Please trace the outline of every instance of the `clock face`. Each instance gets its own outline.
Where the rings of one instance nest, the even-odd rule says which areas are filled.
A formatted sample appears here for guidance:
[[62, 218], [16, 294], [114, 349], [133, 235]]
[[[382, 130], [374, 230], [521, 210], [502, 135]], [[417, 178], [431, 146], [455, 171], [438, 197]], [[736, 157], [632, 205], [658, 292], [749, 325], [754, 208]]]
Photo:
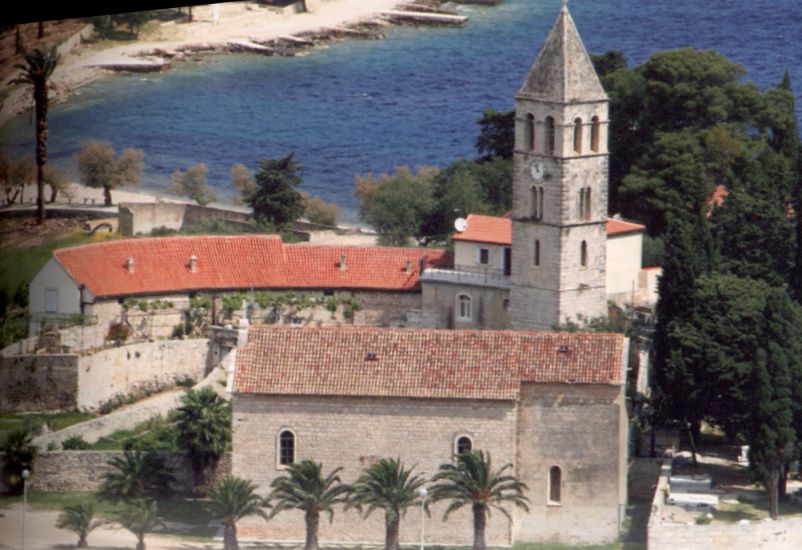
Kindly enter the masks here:
[[544, 175], [544, 164], [542, 159], [534, 159], [530, 165], [530, 171], [533, 179], [539, 181], [543, 179]]

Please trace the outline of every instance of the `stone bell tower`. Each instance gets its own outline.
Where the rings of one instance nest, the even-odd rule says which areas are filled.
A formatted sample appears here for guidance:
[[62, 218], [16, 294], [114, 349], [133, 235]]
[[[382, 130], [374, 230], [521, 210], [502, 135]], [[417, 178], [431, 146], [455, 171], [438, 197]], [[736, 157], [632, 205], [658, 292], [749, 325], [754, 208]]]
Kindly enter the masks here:
[[557, 324], [602, 316], [607, 314], [605, 279], [608, 188], [608, 100], [565, 3], [515, 101], [515, 142], [513, 171], [512, 260], [510, 299], [510, 324], [513, 329], [548, 330]]

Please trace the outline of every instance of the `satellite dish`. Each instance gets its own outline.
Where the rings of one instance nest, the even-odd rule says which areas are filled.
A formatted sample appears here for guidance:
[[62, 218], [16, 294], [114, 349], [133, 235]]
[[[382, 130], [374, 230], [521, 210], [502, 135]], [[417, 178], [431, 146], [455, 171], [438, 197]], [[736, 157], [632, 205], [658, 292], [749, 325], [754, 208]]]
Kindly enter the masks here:
[[457, 232], [463, 232], [467, 229], [468, 225], [467, 220], [463, 218], [460, 217], [455, 220], [454, 225], [455, 228]]

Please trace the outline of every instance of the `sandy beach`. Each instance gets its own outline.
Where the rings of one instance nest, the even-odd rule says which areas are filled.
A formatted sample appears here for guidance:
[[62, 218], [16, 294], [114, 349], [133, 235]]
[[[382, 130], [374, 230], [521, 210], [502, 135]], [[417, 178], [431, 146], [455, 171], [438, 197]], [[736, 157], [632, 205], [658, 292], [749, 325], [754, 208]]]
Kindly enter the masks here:
[[[307, 2], [312, 12], [281, 14], [253, 2], [229, 2], [217, 4], [218, 16], [215, 22], [213, 4], [193, 7], [193, 22], [170, 21], [157, 24], [151, 23], [139, 39], [128, 42], [108, 41], [86, 43], [75, 36], [72, 45], [61, 45], [62, 56], [59, 65], [51, 78], [52, 102], [57, 103], [65, 100], [79, 87], [99, 77], [113, 73], [97, 67], [138, 63], [168, 63], [176, 52], [201, 45], [221, 48], [233, 42], [263, 42], [287, 36], [354, 24], [373, 18], [380, 12], [394, 8], [400, 0], [329, 0]], [[0, 109], [0, 124], [31, 108], [31, 94], [26, 87], [18, 86], [11, 88]], [[19, 73], [7, 66], [2, 69], [3, 78], [0, 83], [4, 88]], [[92, 31], [88, 25], [82, 32], [87, 37]]]

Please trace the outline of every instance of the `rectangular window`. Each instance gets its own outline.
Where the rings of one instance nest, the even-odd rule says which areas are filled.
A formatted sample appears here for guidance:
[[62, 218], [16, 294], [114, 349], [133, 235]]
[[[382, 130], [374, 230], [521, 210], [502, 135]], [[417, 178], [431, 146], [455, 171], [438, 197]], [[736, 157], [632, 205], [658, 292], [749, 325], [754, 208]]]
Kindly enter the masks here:
[[478, 262], [483, 265], [485, 265], [489, 264], [489, 249], [484, 248], [480, 248], [479, 251], [478, 258]]
[[59, 308], [59, 304], [58, 289], [52, 288], [47, 288], [45, 291], [45, 313], [57, 313]]
[[540, 241], [536, 239], [534, 242], [534, 251], [533, 249], [534, 256], [534, 260], [533, 264], [536, 268], [540, 266]]

